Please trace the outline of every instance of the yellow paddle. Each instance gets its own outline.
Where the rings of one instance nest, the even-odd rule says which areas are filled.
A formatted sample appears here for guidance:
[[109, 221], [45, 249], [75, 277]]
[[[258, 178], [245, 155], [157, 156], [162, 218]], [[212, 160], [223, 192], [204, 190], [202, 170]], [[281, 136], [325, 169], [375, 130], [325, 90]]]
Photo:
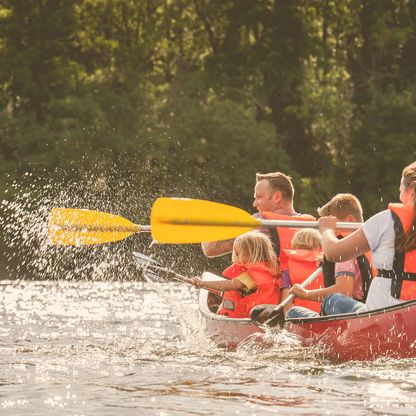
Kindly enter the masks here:
[[243, 210], [235, 207], [210, 201], [178, 198], [158, 198], [152, 207], [151, 216], [152, 237], [159, 243], [196, 243], [206, 241], [213, 241], [230, 239], [261, 226], [261, 222]]
[[137, 225], [120, 216], [101, 212], [82, 209], [60, 208], [53, 208], [49, 214], [48, 227], [49, 236], [53, 244], [62, 245], [74, 245], [76, 246], [97, 244], [118, 241], [138, 232], [149, 232], [151, 227]]
[[[317, 228], [319, 224], [315, 221], [281, 220], [267, 220], [254, 218], [247, 212], [239, 208], [219, 203], [203, 200], [172, 198], [158, 198], [152, 207], [151, 216], [152, 237], [159, 243], [196, 243], [222, 240], [234, 238], [244, 233], [259, 227], [278, 227], [276, 226], [299, 228]], [[362, 224], [356, 223], [337, 223], [337, 229], [355, 230]]]
[[[318, 223], [314, 221], [280, 220], [267, 220], [254, 218], [247, 212], [239, 208], [219, 203], [203, 200], [172, 198], [159, 198], [154, 203], [151, 213], [151, 226], [137, 225], [122, 217], [106, 213], [81, 209], [55, 208], [51, 212], [49, 218], [49, 233], [51, 241], [55, 244], [66, 245], [88, 245], [118, 241], [138, 232], [152, 232], [153, 239], [159, 243], [174, 243], [178, 244], [206, 242], [230, 239], [259, 227], [269, 227], [318, 228]], [[337, 229], [355, 230], [362, 224], [356, 223], [337, 223]]]

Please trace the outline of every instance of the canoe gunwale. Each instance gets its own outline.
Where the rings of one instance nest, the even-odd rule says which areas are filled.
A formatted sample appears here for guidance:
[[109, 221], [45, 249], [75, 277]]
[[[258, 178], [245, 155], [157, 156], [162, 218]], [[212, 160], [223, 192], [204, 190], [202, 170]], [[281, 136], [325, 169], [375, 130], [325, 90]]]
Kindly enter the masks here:
[[405, 309], [411, 307], [416, 306], [416, 299], [397, 304], [392, 306], [359, 313], [353, 313], [333, 315], [323, 316], [308, 318], [294, 318], [285, 320], [285, 325], [290, 324], [302, 325], [303, 324], [308, 324], [337, 321], [338, 320], [344, 320], [351, 321], [351, 320], [367, 318], [399, 310]]
[[[414, 318], [416, 311], [416, 299], [391, 306], [375, 310], [358, 313], [323, 316], [312, 318], [297, 318], [286, 320], [283, 329], [297, 337], [303, 347], [317, 347], [325, 356], [338, 362], [353, 360], [367, 361], [376, 359], [380, 357], [403, 358], [416, 358], [416, 322]], [[248, 318], [231, 318], [217, 314], [210, 310], [208, 304], [209, 292], [202, 289], [199, 293], [199, 311], [204, 323], [208, 336], [221, 346], [237, 345], [250, 335], [257, 334], [263, 334], [270, 331]], [[206, 274], [208, 278], [203, 280], [219, 280], [224, 278], [210, 274]], [[281, 327], [270, 327], [269, 329], [272, 334], [282, 331]], [[264, 337], [256, 337], [256, 341], [264, 340]]]
[[[352, 320], [366, 318], [384, 314], [416, 306], [416, 299], [413, 300], [407, 301], [399, 304], [364, 312], [333, 315], [323, 316], [308, 318], [294, 318], [285, 320], [285, 326], [293, 324], [296, 325], [331, 322], [341, 320], [351, 321]], [[231, 321], [235, 323], [247, 324], [251, 323], [260, 327], [257, 323], [249, 318], [231, 318], [221, 315], [219, 315], [210, 311], [207, 305], [207, 300], [209, 293], [207, 290], [201, 289], [199, 297], [199, 307], [201, 314], [208, 318], [223, 321]], [[209, 273], [205, 273], [203, 276], [203, 280], [224, 280], [223, 277]]]

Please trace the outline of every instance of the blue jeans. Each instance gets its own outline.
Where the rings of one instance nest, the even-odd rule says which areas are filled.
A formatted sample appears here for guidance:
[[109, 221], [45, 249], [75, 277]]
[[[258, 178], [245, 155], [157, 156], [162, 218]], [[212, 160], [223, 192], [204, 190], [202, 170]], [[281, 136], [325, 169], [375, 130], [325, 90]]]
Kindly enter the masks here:
[[286, 319], [299, 318], [312, 318], [317, 317], [320, 315], [318, 313], [307, 308], [299, 306], [294, 306], [289, 309], [286, 315]]
[[[335, 293], [326, 297], [323, 301], [321, 305], [321, 313], [323, 316], [332, 315], [352, 313], [358, 313], [366, 311], [367, 309], [365, 304], [356, 300], [339, 293]], [[286, 319], [299, 318], [311, 318], [320, 316], [319, 314], [313, 311], [303, 307], [297, 306], [290, 308], [286, 315]]]
[[322, 303], [321, 308], [323, 315], [331, 315], [353, 313], [359, 313], [368, 310], [365, 304], [354, 299], [339, 293], [335, 293], [326, 297]]

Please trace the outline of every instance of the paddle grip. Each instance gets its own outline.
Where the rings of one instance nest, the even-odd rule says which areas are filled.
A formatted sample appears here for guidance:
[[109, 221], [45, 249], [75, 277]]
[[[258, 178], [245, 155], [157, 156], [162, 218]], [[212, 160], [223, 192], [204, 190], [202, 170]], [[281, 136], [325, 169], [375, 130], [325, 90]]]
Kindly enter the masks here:
[[[311, 228], [318, 229], [318, 221], [309, 221], [287, 220], [260, 220], [262, 227], [270, 228], [279, 227], [303, 228]], [[363, 223], [343, 222], [336, 222], [336, 230], [355, 230], [361, 227]]]
[[[265, 325], [270, 326], [275, 326], [277, 322], [276, 321], [279, 317], [283, 317], [278, 321], [282, 327], [284, 321], [284, 317], [282, 313], [285, 306], [292, 302], [296, 295], [291, 293], [287, 298], [278, 305], [271, 311], [270, 316], [264, 323]], [[300, 287], [305, 288], [317, 278], [322, 272], [322, 267], [318, 267], [304, 282], [303, 281]]]

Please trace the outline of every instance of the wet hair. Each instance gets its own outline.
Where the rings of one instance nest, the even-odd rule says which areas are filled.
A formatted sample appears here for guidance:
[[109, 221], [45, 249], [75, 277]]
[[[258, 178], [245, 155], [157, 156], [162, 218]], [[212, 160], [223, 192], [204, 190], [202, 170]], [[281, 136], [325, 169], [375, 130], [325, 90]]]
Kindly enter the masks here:
[[349, 215], [353, 215], [359, 222], [363, 222], [363, 210], [360, 202], [357, 197], [352, 194], [348, 193], [339, 193], [334, 196], [331, 200], [321, 207], [316, 210], [320, 216], [334, 216], [341, 220], [345, 219]]
[[237, 237], [234, 242], [233, 249], [233, 262], [237, 261], [235, 252], [238, 248], [247, 263], [266, 263], [269, 267], [273, 275], [280, 275], [278, 260], [270, 239], [263, 233], [259, 231], [252, 231]]
[[400, 234], [396, 235], [395, 244], [395, 249], [400, 252], [407, 252], [416, 249], [416, 162], [413, 163], [405, 167], [402, 172], [403, 184], [406, 190], [409, 189], [413, 189], [415, 197], [413, 202], [414, 206], [413, 216], [409, 230], [405, 233]]
[[320, 249], [321, 247], [321, 235], [317, 229], [306, 228], [296, 231], [292, 238], [291, 245], [293, 249], [307, 249], [305, 250]]
[[257, 173], [256, 176], [256, 182], [263, 180], [267, 180], [272, 188], [273, 192], [280, 191], [282, 194], [283, 199], [289, 200], [293, 200], [294, 194], [294, 189], [293, 184], [291, 180], [291, 177], [280, 172], [274, 172], [272, 173], [265, 173], [267, 174]]

